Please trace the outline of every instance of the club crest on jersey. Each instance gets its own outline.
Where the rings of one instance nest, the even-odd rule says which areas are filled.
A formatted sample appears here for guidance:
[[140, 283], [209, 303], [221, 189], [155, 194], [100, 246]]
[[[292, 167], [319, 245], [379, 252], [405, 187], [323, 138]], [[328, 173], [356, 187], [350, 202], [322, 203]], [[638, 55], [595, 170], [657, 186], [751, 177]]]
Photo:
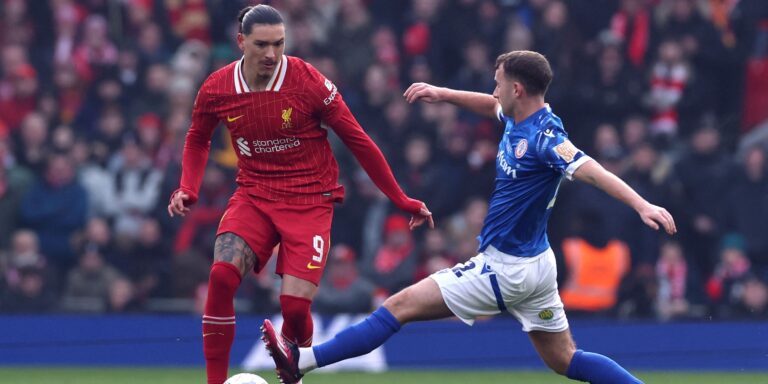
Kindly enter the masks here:
[[288, 129], [292, 128], [291, 116], [292, 114], [292, 107], [289, 107], [289, 108], [282, 110], [282, 121], [283, 119], [282, 128], [284, 129]]
[[515, 155], [518, 159], [523, 157], [527, 151], [528, 145], [528, 143], [526, 139], [521, 139], [518, 143], [515, 149]]

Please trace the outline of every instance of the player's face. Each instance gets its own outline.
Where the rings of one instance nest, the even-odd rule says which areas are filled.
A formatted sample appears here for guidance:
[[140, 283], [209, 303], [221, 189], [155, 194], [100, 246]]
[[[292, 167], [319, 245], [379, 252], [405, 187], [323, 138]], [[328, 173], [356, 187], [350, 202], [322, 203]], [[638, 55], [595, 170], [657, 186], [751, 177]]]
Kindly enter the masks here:
[[238, 34], [238, 46], [243, 51], [246, 66], [245, 70], [251, 73], [255, 73], [260, 77], [271, 77], [284, 52], [285, 34], [284, 24], [254, 24], [249, 34]]
[[520, 84], [514, 81], [505, 75], [503, 68], [500, 66], [495, 73], [496, 86], [494, 90], [493, 95], [498, 101], [502, 108], [502, 112], [507, 116], [513, 116], [515, 107], [520, 95]]

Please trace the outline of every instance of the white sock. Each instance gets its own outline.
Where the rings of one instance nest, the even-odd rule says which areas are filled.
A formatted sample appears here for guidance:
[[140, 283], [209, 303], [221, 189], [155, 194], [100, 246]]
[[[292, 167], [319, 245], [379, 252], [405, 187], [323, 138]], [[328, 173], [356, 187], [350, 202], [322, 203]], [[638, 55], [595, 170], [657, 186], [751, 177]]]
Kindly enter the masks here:
[[314, 369], [317, 368], [317, 362], [313, 350], [310, 346], [309, 348], [299, 348], [299, 359], [298, 366], [299, 370], [303, 375]]

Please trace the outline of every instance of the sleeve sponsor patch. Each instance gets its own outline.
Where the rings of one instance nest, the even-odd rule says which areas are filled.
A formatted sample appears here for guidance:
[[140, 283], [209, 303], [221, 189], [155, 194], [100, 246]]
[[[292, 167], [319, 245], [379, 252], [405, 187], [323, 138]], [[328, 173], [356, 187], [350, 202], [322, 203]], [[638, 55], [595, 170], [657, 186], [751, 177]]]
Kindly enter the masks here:
[[579, 151], [569, 140], [565, 140], [564, 142], [554, 147], [555, 152], [567, 163], [569, 163], [573, 161], [576, 155]]
[[323, 100], [324, 105], [329, 106], [327, 105], [331, 104], [336, 97], [338, 91], [335, 85], [330, 80], [326, 79], [325, 80], [324, 84], [328, 91], [330, 91], [330, 95]]

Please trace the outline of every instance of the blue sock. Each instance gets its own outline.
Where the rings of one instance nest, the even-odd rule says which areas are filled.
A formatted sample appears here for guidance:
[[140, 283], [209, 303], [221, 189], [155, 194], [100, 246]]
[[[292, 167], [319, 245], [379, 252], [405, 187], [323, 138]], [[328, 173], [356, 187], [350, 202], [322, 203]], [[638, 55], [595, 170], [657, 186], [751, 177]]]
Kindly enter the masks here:
[[384, 307], [380, 307], [363, 321], [348, 328], [339, 333], [331, 340], [313, 347], [318, 368], [340, 361], [369, 353], [381, 345], [391, 336], [399, 330], [401, 326], [394, 316]]
[[642, 384], [642, 381], [636, 378], [614, 361], [608, 357], [598, 354], [577, 350], [572, 359], [567, 371], [566, 376], [571, 379], [587, 382], [594, 384]]

